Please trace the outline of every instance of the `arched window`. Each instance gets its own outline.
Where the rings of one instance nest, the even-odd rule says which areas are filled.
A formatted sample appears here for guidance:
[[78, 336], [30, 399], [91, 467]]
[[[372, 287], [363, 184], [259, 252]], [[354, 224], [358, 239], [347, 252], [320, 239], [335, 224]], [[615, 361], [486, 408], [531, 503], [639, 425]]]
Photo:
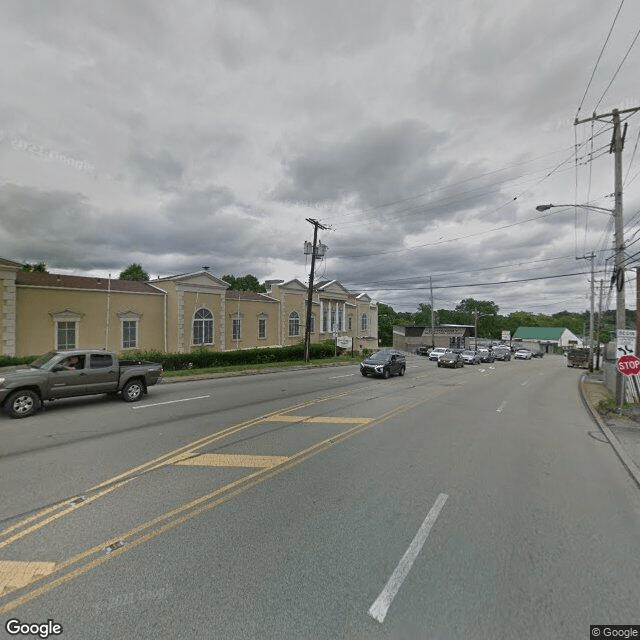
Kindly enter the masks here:
[[368, 318], [367, 314], [362, 314], [361, 321], [361, 330], [363, 331], [367, 331], [368, 329]]
[[294, 310], [289, 316], [289, 336], [300, 336], [300, 319], [298, 313]]
[[193, 327], [193, 345], [213, 344], [213, 314], [207, 309], [201, 308], [194, 314]]

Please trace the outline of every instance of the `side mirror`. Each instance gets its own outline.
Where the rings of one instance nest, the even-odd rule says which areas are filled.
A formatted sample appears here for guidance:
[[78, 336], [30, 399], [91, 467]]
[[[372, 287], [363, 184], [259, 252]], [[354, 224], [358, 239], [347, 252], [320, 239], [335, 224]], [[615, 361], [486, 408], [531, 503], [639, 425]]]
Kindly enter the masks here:
[[59, 365], [55, 365], [52, 369], [52, 372], [57, 372], [64, 371], [65, 369], [62, 365], [58, 364]]

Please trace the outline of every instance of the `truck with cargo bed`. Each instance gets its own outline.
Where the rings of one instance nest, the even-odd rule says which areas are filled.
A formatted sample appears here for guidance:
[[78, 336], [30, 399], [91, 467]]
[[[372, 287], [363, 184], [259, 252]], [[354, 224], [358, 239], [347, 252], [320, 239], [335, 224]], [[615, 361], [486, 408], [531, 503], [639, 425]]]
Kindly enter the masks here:
[[0, 368], [0, 405], [11, 417], [20, 418], [32, 415], [39, 410], [43, 402], [63, 398], [106, 393], [114, 395], [120, 393], [123, 401], [132, 402], [140, 400], [147, 391], [148, 387], [154, 385], [160, 380], [163, 371], [161, 363], [136, 360], [120, 360], [116, 354], [103, 350], [51, 351], [28, 365]]

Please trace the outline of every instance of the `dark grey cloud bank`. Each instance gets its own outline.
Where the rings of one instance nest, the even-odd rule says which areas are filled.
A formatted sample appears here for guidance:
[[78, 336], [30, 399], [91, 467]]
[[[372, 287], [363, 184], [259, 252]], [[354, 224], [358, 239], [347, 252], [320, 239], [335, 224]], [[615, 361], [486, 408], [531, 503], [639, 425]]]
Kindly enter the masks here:
[[[63, 3], [9, 0], [0, 7], [0, 55], [13, 62], [0, 71], [0, 255], [14, 260], [45, 261], [53, 271], [100, 274], [116, 273], [135, 260], [156, 276], [210, 267], [215, 274], [253, 272], [259, 279], [308, 277], [301, 244], [312, 236], [308, 216], [332, 226], [322, 239], [331, 248], [319, 274], [368, 290], [373, 297], [408, 311], [428, 298], [423, 287], [432, 276], [438, 300], [448, 307], [466, 296], [495, 300], [504, 312], [524, 308], [546, 312], [586, 308], [587, 277], [542, 279], [588, 269], [574, 257], [597, 250], [599, 277], [605, 277], [612, 240], [606, 216], [569, 211], [540, 215], [534, 209], [540, 202], [585, 202], [612, 207], [613, 161], [605, 152], [611, 135], [604, 124], [591, 145], [591, 126], [573, 127], [572, 122], [619, 2], [535, 0], [481, 4], [467, 0], [440, 6], [411, 2], [207, 2]], [[632, 49], [614, 84], [597, 104], [640, 24], [640, 6], [627, 2], [580, 113], [640, 106], [636, 80], [640, 47]], [[640, 152], [632, 158], [640, 117], [630, 118], [625, 153], [625, 216], [629, 240], [640, 226]], [[515, 285], [472, 286], [483, 282], [541, 278]], [[626, 299], [633, 306], [633, 285]], [[579, 162], [572, 157], [577, 142]]]

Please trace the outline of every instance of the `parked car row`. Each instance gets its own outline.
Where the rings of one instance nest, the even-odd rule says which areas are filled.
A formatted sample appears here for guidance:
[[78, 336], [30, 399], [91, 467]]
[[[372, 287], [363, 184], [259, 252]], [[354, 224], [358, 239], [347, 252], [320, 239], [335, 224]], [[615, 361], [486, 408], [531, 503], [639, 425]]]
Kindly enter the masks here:
[[[421, 347], [416, 353], [420, 355], [426, 355], [432, 361], [437, 361], [437, 367], [460, 368], [467, 364], [473, 365], [483, 363], [491, 363], [497, 360], [510, 361], [512, 356], [512, 349], [506, 345], [497, 345], [492, 348], [480, 348], [476, 350], [468, 349], [437, 347], [426, 351], [427, 347]], [[401, 351], [394, 349], [382, 349], [364, 359], [360, 366], [361, 376], [375, 376], [387, 379], [393, 375], [403, 376], [406, 371], [406, 357]], [[513, 355], [514, 359], [530, 359], [534, 357], [542, 357], [542, 354], [536, 354], [528, 349], [517, 349]]]
[[[504, 344], [500, 344], [489, 347], [480, 347], [475, 350], [438, 347], [433, 348], [429, 347], [419, 347], [416, 351], [416, 355], [426, 356], [432, 361], [436, 361], [447, 351], [451, 350], [465, 354], [465, 363], [473, 364], [476, 359], [468, 354], [475, 352], [480, 355], [480, 362], [494, 362], [495, 360], [508, 361], [519, 351], [528, 353], [531, 358], [542, 358], [544, 354], [539, 351], [537, 352], [530, 349], [511, 346]], [[531, 359], [529, 358], [523, 358], [524, 353], [518, 359]]]

